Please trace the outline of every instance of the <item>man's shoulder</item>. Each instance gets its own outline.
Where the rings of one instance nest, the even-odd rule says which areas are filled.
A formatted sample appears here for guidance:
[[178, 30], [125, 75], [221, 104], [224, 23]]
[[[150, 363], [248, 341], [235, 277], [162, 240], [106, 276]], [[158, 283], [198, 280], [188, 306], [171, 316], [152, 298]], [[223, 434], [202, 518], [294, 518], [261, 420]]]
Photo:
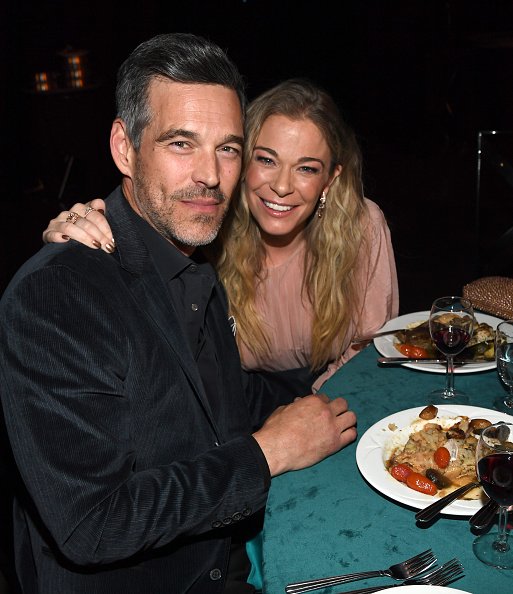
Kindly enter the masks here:
[[47, 283], [48, 286], [60, 281], [63, 285], [61, 290], [66, 291], [66, 280], [72, 277], [82, 277], [84, 281], [92, 284], [103, 283], [110, 284], [115, 277], [119, 264], [115, 257], [101, 250], [93, 249], [71, 240], [68, 242], [59, 244], [55, 243], [45, 245], [22, 265], [14, 275], [4, 292], [4, 297], [17, 292], [20, 287], [25, 287], [32, 282], [42, 291]]

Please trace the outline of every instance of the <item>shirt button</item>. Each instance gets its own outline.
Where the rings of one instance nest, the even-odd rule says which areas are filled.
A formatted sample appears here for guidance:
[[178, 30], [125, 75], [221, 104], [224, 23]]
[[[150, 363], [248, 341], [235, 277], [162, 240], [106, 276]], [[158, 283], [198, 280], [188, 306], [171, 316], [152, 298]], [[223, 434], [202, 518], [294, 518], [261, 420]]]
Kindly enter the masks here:
[[193, 264], [189, 266], [189, 271], [192, 272], [196, 272], [197, 270], [197, 265]]
[[198, 311], [198, 305], [196, 303], [192, 303], [191, 307], [192, 311]]
[[221, 571], [217, 568], [210, 571], [210, 579], [216, 581], [220, 579], [221, 579], [222, 575]]

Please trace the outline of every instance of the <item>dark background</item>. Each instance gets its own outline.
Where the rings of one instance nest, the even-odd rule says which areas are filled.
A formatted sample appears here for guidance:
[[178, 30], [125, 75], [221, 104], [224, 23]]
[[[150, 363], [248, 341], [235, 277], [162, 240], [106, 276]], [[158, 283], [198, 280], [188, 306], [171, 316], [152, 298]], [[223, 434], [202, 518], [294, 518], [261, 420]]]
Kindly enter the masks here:
[[[350, 124], [355, 128], [364, 154], [366, 195], [376, 201], [386, 214], [392, 232], [400, 281], [401, 313], [428, 308], [436, 296], [461, 292], [465, 282], [487, 273], [511, 274], [509, 245], [496, 247], [495, 241], [513, 225], [512, 192], [513, 132], [513, 1], [483, 0], [407, 0], [271, 1], [263, 0], [187, 1], [129, 0], [122, 3], [105, 0], [39, 2], [23, 0], [3, 6], [0, 16], [1, 133], [0, 138], [0, 293], [21, 263], [41, 246], [41, 233], [50, 218], [72, 203], [106, 195], [119, 181], [108, 151], [109, 126], [114, 115], [113, 97], [116, 68], [138, 43], [160, 32], [183, 31], [205, 35], [225, 48], [246, 77], [249, 99], [286, 77], [307, 76], [328, 89], [334, 96]], [[57, 84], [64, 85], [62, 49], [86, 50], [86, 89], [35, 93], [34, 74], [41, 71], [55, 74]], [[492, 130], [500, 134], [483, 136], [483, 154], [478, 155], [479, 132]]]
[[[427, 309], [436, 296], [461, 293], [464, 283], [485, 274], [512, 275], [513, 251], [508, 237], [498, 240], [513, 224], [513, 0], [273, 0], [198, 0], [53, 1], [1, 0], [0, 15], [0, 294], [19, 265], [41, 246], [41, 233], [52, 216], [76, 202], [107, 195], [119, 180], [108, 150], [109, 127], [114, 115], [113, 97], [116, 68], [138, 43], [158, 33], [173, 31], [193, 32], [210, 38], [226, 49], [246, 77], [250, 99], [284, 78], [307, 76], [329, 90], [356, 131], [363, 149], [365, 193], [379, 204], [387, 216], [392, 233], [399, 276], [402, 313]], [[63, 90], [63, 59], [60, 53], [67, 48], [86, 51], [86, 87], [79, 91]], [[55, 74], [56, 90], [36, 94], [33, 76], [42, 71]]]

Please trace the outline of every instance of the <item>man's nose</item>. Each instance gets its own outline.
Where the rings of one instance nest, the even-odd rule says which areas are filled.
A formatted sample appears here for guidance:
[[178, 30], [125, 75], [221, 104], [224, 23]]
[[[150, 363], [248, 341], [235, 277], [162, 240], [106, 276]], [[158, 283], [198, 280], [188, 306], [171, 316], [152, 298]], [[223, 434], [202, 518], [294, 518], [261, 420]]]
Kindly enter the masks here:
[[220, 183], [219, 163], [215, 154], [205, 153], [200, 154], [202, 155], [198, 155], [193, 173], [192, 178], [195, 183], [204, 185], [205, 187], [212, 188], [217, 187]]

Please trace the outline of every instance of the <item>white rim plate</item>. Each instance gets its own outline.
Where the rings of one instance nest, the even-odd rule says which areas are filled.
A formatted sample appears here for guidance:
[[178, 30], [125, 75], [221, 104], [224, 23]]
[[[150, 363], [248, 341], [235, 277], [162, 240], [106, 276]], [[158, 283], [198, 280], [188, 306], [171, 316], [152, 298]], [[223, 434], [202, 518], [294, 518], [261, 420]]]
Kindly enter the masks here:
[[[448, 587], [436, 586], [414, 585], [407, 586], [402, 586], [394, 587], [394, 594], [404, 592], [410, 594], [427, 594], [425, 593], [434, 594], [442, 594], [446, 593], [451, 594], [472, 594], [469, 592], [465, 591]], [[389, 589], [380, 590], [374, 593], [378, 594], [386, 592], [389, 594]]]
[[[382, 331], [406, 328], [410, 323], [426, 321], [429, 317], [429, 311], [422, 311], [400, 316], [391, 320], [384, 325]], [[390, 357], [402, 357], [401, 353], [394, 347], [395, 336], [392, 334], [376, 338], [373, 341], [376, 348], [383, 356]], [[455, 374], [473, 373], [497, 368], [494, 360], [486, 363], [472, 363], [459, 367], [455, 367]], [[446, 369], [444, 365], [438, 364], [424, 364], [406, 363], [402, 366], [418, 370], [436, 373], [446, 373]], [[479, 323], [487, 323], [495, 329], [498, 324], [504, 320], [493, 316], [476, 312], [475, 317]]]
[[[389, 426], [393, 425], [400, 429], [410, 426], [411, 422], [415, 420], [424, 407], [418, 407], [398, 412], [382, 419], [369, 428], [362, 436], [357, 444], [356, 457], [357, 465], [362, 475], [372, 486], [383, 494], [398, 502], [405, 504], [417, 509], [422, 509], [434, 502], [436, 498], [413, 490], [393, 478], [385, 467], [385, 454], [384, 447], [396, 432], [392, 431]], [[455, 417], [463, 415], [473, 418], [483, 418], [495, 423], [501, 421], [512, 422], [513, 417], [505, 413], [485, 408], [462, 405], [438, 405], [438, 417]], [[450, 515], [469, 516], [473, 515], [482, 505], [481, 500], [457, 500], [445, 507], [442, 513]]]

